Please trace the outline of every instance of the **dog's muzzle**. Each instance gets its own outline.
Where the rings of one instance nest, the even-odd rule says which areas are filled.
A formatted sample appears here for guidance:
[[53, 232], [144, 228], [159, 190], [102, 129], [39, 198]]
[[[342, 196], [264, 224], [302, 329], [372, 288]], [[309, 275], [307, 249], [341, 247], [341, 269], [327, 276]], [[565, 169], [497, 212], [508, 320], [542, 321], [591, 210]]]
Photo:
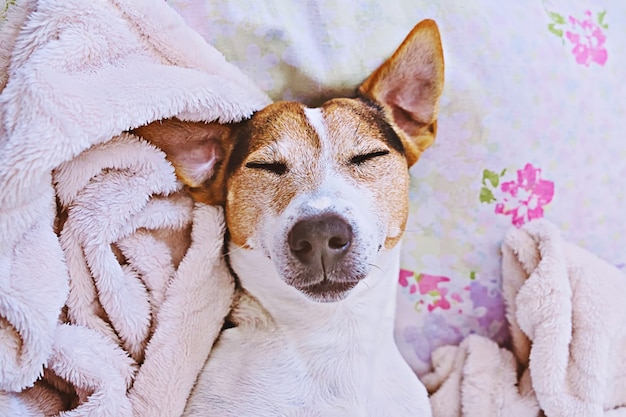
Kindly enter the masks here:
[[303, 219], [299, 221], [293, 226], [288, 235], [288, 245], [292, 256], [299, 264], [301, 278], [292, 284], [298, 289], [313, 298], [329, 300], [341, 298], [343, 294], [354, 287], [362, 277], [351, 275], [350, 256], [353, 245], [354, 234], [351, 225], [339, 215], [332, 213], [327, 213]]

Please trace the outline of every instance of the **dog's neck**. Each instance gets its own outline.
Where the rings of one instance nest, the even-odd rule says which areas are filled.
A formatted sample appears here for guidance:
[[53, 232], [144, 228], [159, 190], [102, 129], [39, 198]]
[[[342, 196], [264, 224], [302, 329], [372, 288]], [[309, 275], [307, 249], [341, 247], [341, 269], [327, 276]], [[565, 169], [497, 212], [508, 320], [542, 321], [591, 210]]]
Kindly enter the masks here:
[[229, 258], [231, 266], [238, 277], [242, 287], [260, 303], [265, 313], [270, 316], [274, 326], [286, 331], [293, 330], [302, 334], [302, 329], [313, 330], [317, 327], [325, 332], [335, 327], [341, 328], [347, 332], [346, 324], [351, 328], [356, 327], [366, 333], [388, 333], [384, 336], [393, 334], [396, 303], [397, 279], [399, 268], [400, 244], [396, 245], [393, 249], [381, 251], [369, 275], [356, 286], [344, 300], [326, 303], [311, 300], [294, 288], [284, 283], [277, 274], [273, 262], [259, 251], [236, 248], [231, 245]]

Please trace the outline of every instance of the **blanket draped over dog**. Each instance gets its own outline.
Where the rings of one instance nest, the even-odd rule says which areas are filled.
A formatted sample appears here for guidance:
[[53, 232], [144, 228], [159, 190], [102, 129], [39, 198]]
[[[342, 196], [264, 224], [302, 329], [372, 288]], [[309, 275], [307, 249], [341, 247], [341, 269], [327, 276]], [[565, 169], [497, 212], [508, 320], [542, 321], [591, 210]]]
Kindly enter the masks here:
[[65, 416], [176, 416], [182, 413], [188, 395], [227, 314], [234, 286], [222, 259], [223, 223], [221, 208], [195, 205], [181, 190], [173, 169], [160, 150], [124, 131], [163, 118], [175, 116], [184, 120], [229, 122], [241, 120], [270, 102], [266, 95], [191, 29], [161, 0], [21, 0], [7, 9], [0, 40], [0, 416], [54, 415], [69, 410]]
[[469, 337], [458, 346], [441, 347], [433, 353], [434, 372], [424, 376], [423, 381], [431, 393], [431, 403], [435, 417], [458, 416], [476, 417], [489, 416], [536, 417], [540, 410], [548, 417], [577, 417], [626, 416], [626, 277], [616, 268], [587, 251], [564, 240], [554, 225], [545, 220], [536, 220], [519, 229], [513, 229], [506, 235], [502, 248], [503, 290], [512, 337], [512, 351], [500, 348], [491, 340], [475, 335]]

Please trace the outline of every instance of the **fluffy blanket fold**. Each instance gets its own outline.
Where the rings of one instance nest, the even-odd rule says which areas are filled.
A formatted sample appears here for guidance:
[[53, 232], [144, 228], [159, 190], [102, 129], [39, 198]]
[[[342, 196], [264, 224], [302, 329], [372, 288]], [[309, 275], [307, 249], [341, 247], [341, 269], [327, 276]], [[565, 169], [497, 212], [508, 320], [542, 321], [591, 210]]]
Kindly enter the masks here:
[[563, 240], [555, 226], [544, 219], [508, 232], [502, 247], [503, 288], [512, 337], [512, 352], [498, 347], [493, 341], [477, 336], [471, 336], [458, 347], [442, 347], [433, 354], [434, 371], [423, 379], [429, 390], [435, 416], [537, 416], [541, 410], [546, 417], [577, 417], [626, 416], [626, 304], [623, 299], [626, 289], [626, 277], [616, 268], [587, 251]]
[[191, 29], [162, 0], [23, 0], [10, 7], [0, 35], [0, 332], [0, 415], [53, 415], [65, 411], [64, 416], [181, 415], [187, 397], [229, 309], [234, 285], [221, 257], [223, 222], [221, 208], [195, 206], [180, 190], [172, 168], [161, 151], [124, 131], [158, 119], [175, 116], [185, 120], [230, 122], [240, 120], [270, 102], [266, 95]]

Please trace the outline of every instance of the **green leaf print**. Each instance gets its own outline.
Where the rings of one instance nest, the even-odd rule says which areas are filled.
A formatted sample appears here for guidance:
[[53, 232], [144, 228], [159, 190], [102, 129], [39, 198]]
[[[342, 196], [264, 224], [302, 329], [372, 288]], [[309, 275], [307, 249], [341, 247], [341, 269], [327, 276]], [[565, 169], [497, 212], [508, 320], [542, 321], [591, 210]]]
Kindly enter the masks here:
[[608, 29], [608, 24], [604, 23], [604, 19], [606, 14], [606, 10], [602, 11], [603, 12], [598, 13], [598, 23], [602, 28], [607, 29]]
[[487, 185], [484, 180], [489, 180], [489, 181], [493, 187], [497, 187], [499, 183], [499, 181], [500, 175], [499, 175], [495, 172], [485, 169], [483, 172], [482, 183], [483, 185]]
[[563, 37], [563, 30], [555, 27], [555, 23], [552, 23], [548, 25], [548, 30], [553, 34], [561, 38]]
[[491, 203], [496, 201], [492, 191], [486, 187], [482, 187], [481, 189], [479, 198], [481, 203]]
[[559, 14], [555, 12], [548, 12], [549, 15], [552, 20], [557, 24], [564, 24], [566, 23], [566, 19], [562, 16]]

